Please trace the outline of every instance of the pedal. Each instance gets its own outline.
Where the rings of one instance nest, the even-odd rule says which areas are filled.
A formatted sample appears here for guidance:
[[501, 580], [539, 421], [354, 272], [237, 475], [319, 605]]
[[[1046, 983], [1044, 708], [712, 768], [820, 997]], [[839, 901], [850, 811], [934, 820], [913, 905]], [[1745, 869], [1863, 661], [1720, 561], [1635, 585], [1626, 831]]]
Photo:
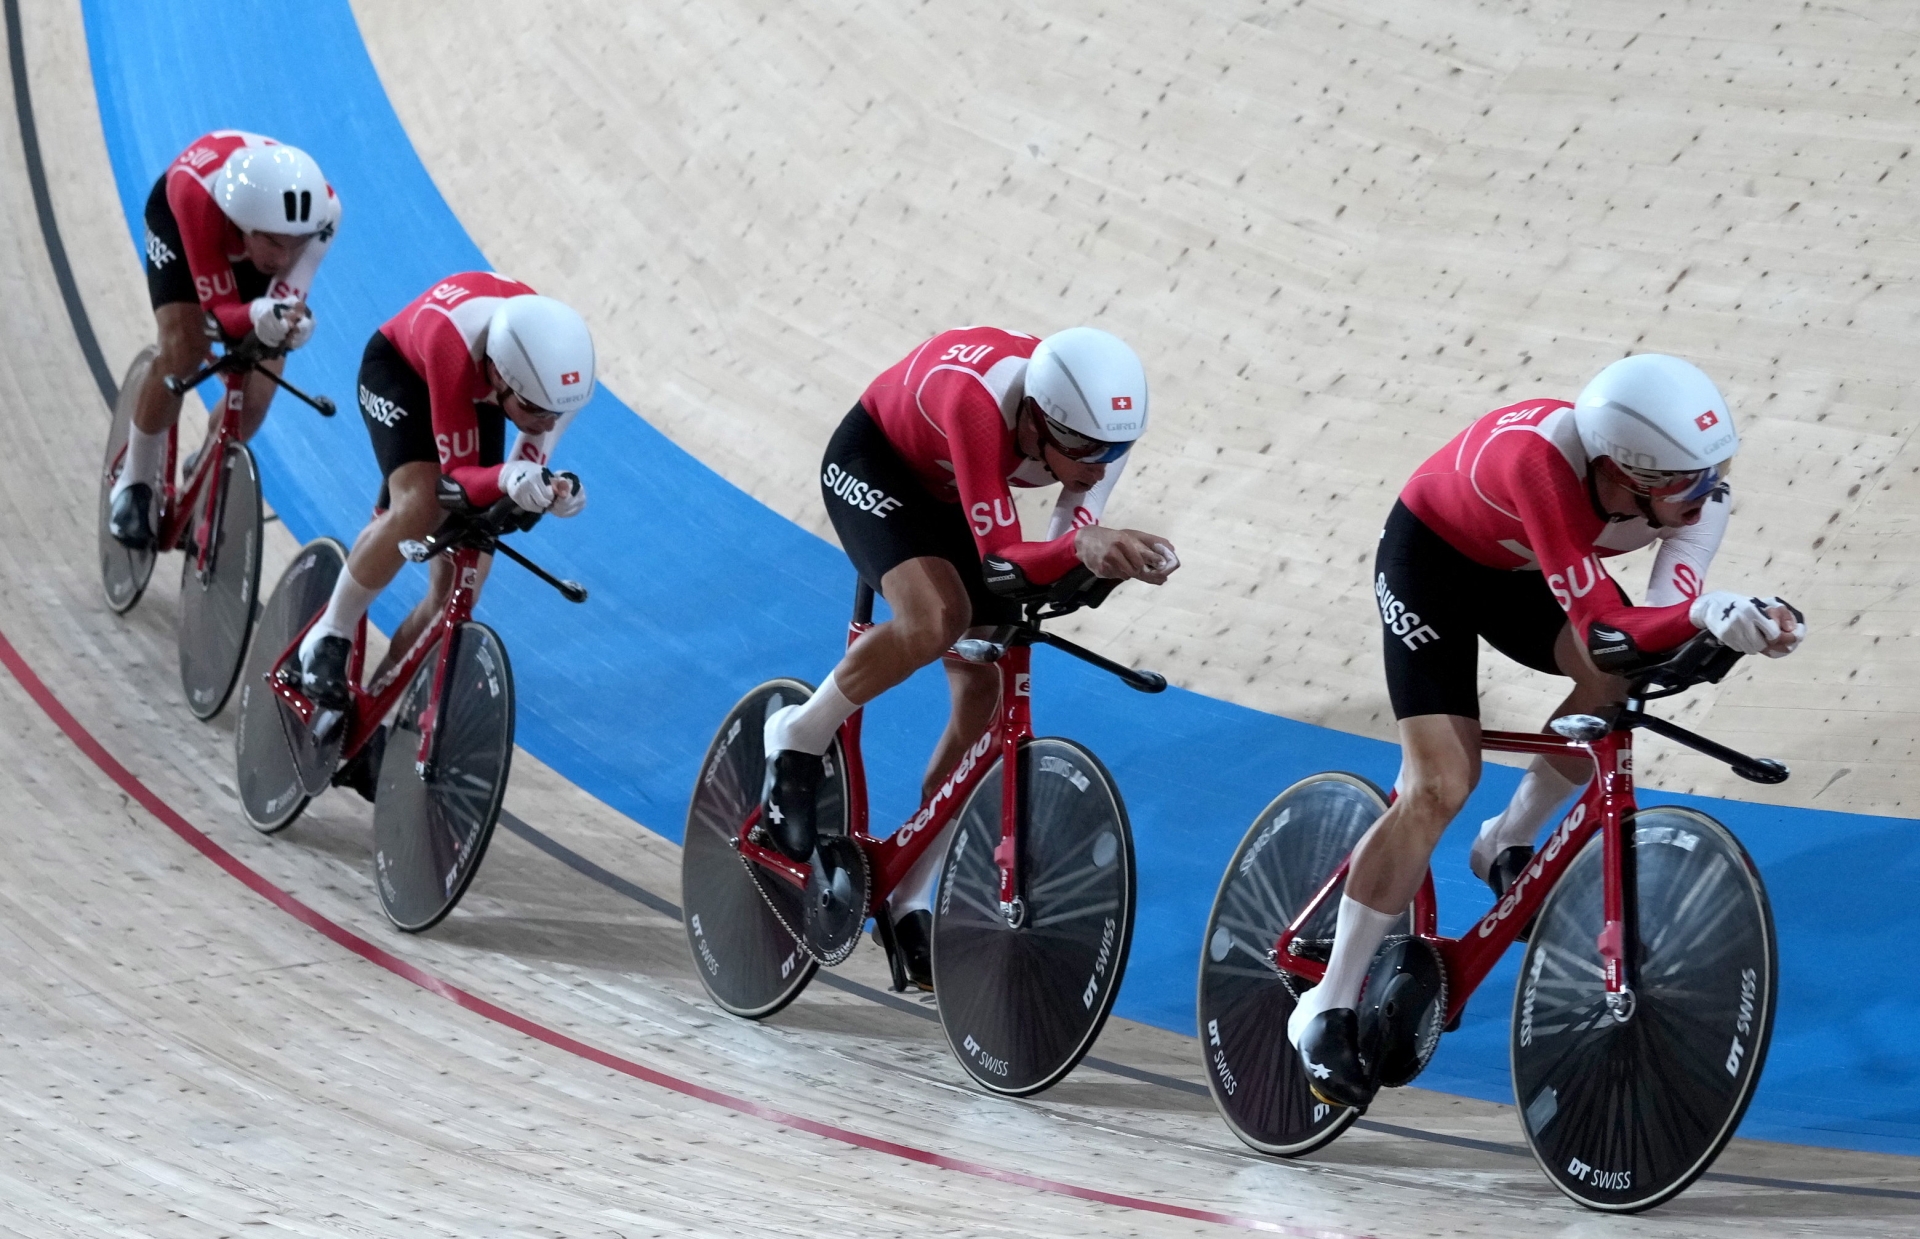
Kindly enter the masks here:
[[803, 942], [810, 954], [824, 966], [836, 966], [852, 953], [866, 920], [871, 878], [864, 850], [846, 836], [831, 836], [821, 839], [815, 848], [803, 897]]
[[1435, 947], [1421, 938], [1401, 938], [1390, 942], [1376, 955], [1364, 986], [1358, 1009], [1362, 1041], [1372, 1052], [1368, 1054], [1381, 1087], [1401, 1087], [1411, 1082], [1424, 1068], [1436, 1049], [1445, 1017], [1447, 994], [1445, 967]]

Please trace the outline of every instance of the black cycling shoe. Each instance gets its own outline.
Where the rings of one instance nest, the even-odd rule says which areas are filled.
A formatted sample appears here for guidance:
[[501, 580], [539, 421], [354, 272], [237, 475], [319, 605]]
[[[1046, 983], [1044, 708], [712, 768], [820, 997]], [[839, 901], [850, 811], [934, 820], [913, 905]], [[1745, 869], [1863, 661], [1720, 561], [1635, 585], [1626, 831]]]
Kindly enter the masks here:
[[387, 727], [383, 725], [374, 731], [359, 751], [332, 776], [332, 785], [350, 788], [370, 803], [376, 801], [379, 773], [383, 762], [388, 733]]
[[329, 635], [321, 637], [302, 666], [302, 692], [317, 705], [327, 709], [345, 710], [351, 703], [348, 669], [353, 643], [345, 637]]
[[[1536, 849], [1527, 845], [1515, 845], [1502, 850], [1489, 865], [1487, 881], [1497, 900], [1503, 898], [1531, 861]], [[1527, 942], [1534, 924], [1531, 919], [1519, 932], [1516, 941]]]
[[153, 500], [153, 488], [147, 484], [135, 482], [131, 484], [113, 498], [109, 523], [109, 532], [116, 541], [132, 550], [145, 551], [154, 548], [155, 540], [151, 519]]
[[912, 987], [925, 992], [934, 992], [931, 965], [931, 944], [932, 912], [928, 909], [916, 909], [891, 922], [893, 940], [904, 969], [904, 980]]
[[804, 862], [810, 858], [816, 846], [815, 798], [824, 770], [823, 757], [793, 750], [779, 750], [768, 757], [761, 804], [762, 814], [761, 822], [780, 852], [790, 859]]
[[1373, 1099], [1377, 1087], [1372, 1074], [1361, 1058], [1358, 1014], [1353, 1008], [1336, 1008], [1321, 1012], [1309, 1022], [1298, 1043], [1297, 1051], [1311, 1091], [1320, 1100], [1334, 1106], [1365, 1108]]

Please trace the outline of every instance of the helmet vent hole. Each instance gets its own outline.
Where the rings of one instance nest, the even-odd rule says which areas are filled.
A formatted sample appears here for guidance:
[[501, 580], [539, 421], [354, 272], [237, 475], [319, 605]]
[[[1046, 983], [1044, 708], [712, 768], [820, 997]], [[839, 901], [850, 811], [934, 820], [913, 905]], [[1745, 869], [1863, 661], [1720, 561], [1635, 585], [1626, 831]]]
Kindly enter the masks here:
[[297, 212], [298, 205], [296, 192], [290, 189], [283, 192], [283, 201], [286, 220], [290, 223], [295, 222], [300, 218]]
[[310, 220], [312, 200], [311, 191], [302, 190], [299, 195], [299, 220], [304, 223]]

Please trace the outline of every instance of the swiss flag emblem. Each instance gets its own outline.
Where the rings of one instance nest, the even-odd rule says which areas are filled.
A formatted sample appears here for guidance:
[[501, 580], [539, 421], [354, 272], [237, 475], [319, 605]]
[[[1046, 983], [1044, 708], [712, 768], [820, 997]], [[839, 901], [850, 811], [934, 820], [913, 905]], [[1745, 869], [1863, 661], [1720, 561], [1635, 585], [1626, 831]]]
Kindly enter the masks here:
[[566, 372], [561, 375], [560, 381], [563, 386], [576, 385], [580, 382], [580, 376], [579, 372]]
[[1130, 396], [1116, 396], [1112, 398], [1111, 406], [1114, 411], [1127, 411], [1133, 409], [1132, 401]]
[[1719, 420], [1715, 412], [1709, 409], [1695, 419], [1696, 426], [1703, 431], [1707, 430], [1716, 425]]

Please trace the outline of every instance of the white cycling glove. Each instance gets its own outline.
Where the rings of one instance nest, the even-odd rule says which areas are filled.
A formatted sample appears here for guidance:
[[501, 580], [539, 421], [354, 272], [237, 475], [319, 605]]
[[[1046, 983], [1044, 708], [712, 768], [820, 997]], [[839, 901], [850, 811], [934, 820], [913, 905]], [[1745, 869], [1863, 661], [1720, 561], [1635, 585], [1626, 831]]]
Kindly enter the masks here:
[[570, 471], [557, 475], [567, 479], [572, 489], [564, 495], [555, 490], [553, 500], [548, 510], [554, 517], [567, 518], [575, 516], [586, 507], [586, 498], [583, 485], [578, 476]]
[[555, 494], [542, 465], [527, 460], [514, 460], [502, 466], [499, 475], [499, 486], [516, 506], [527, 512], [542, 513], [554, 504]]
[[1769, 651], [1768, 646], [1780, 637], [1780, 628], [1766, 613], [1773, 606], [1786, 606], [1798, 618], [1801, 614], [1777, 596], [1770, 599], [1739, 595], [1730, 591], [1712, 591], [1696, 599], [1689, 608], [1689, 619], [1695, 626], [1706, 630], [1727, 647], [1748, 655], [1766, 653], [1771, 657], [1781, 657], [1797, 648], [1805, 634], [1804, 619], [1797, 622], [1789, 644], [1785, 650]]
[[249, 313], [255, 335], [270, 348], [298, 348], [311, 338], [313, 323], [310, 313], [295, 315], [294, 311], [302, 307], [297, 299], [261, 297], [249, 302]]

